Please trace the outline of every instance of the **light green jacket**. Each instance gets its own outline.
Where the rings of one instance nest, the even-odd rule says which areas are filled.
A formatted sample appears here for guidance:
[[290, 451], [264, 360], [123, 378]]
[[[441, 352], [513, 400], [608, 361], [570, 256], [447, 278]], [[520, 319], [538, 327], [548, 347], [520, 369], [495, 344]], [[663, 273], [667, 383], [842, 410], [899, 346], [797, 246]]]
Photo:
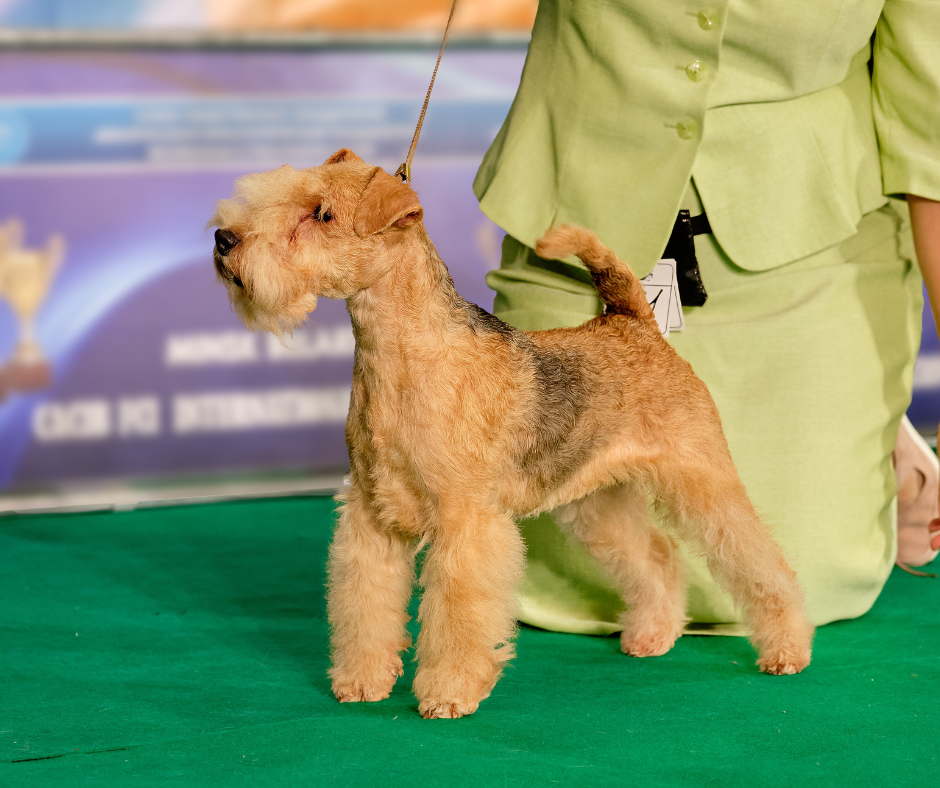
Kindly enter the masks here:
[[[528, 247], [552, 224], [573, 223], [589, 226], [642, 276], [650, 271], [664, 248], [689, 179], [693, 176], [717, 239], [734, 263], [747, 270], [766, 270], [837, 244], [854, 234], [861, 216], [885, 204], [884, 194], [912, 193], [940, 200], [940, 0], [607, 0], [541, 0], [520, 87], [508, 116], [478, 173], [473, 187], [485, 214]], [[873, 79], [868, 67], [874, 30]]]

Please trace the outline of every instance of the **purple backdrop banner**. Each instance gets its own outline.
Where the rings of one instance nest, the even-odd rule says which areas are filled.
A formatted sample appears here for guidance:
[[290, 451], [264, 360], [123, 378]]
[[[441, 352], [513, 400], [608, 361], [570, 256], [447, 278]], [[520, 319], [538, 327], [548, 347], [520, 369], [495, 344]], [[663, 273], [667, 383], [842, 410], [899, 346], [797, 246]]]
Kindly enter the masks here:
[[[229, 196], [236, 176], [289, 163], [300, 168], [318, 163], [342, 146], [393, 172], [407, 150], [436, 53], [433, 49], [389, 48], [275, 51], [7, 51], [0, 54], [0, 491], [50, 486], [75, 481], [278, 470], [335, 471], [347, 467], [343, 431], [351, 375], [352, 339], [344, 304], [324, 300], [288, 351], [268, 337], [247, 333], [233, 316], [211, 265], [212, 236], [204, 228], [218, 198]], [[509, 108], [525, 57], [522, 48], [454, 48], [443, 61], [413, 169], [429, 230], [463, 295], [489, 309], [493, 300], [483, 274], [498, 263], [501, 232], [480, 213], [470, 188], [475, 169]], [[940, 419], [940, 346], [928, 312], [910, 416], [925, 432]]]
[[[333, 471], [347, 466], [342, 429], [348, 402], [353, 342], [344, 304], [324, 300], [289, 348], [243, 329], [231, 312], [211, 265], [212, 236], [204, 228], [218, 198], [229, 196], [236, 176], [287, 164], [310, 167], [344, 145], [392, 172], [405, 156], [436, 53], [430, 50], [389, 49], [268, 52], [6, 52], [0, 61], [0, 491], [78, 481], [286, 469]], [[414, 182], [426, 210], [426, 223], [462, 294], [489, 309], [493, 300], [482, 276], [498, 263], [500, 231], [480, 214], [470, 186], [478, 163], [508, 110], [523, 64], [524, 50], [454, 49], [443, 63], [413, 168]]]

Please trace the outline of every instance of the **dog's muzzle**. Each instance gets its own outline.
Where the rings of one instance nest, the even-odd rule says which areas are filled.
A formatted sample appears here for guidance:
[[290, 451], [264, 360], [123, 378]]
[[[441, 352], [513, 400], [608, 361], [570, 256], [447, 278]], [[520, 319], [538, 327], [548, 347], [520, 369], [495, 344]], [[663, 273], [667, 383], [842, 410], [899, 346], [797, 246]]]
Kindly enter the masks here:
[[217, 229], [214, 235], [216, 248], [220, 255], [224, 257], [236, 246], [239, 244], [241, 239], [233, 232], [227, 229]]

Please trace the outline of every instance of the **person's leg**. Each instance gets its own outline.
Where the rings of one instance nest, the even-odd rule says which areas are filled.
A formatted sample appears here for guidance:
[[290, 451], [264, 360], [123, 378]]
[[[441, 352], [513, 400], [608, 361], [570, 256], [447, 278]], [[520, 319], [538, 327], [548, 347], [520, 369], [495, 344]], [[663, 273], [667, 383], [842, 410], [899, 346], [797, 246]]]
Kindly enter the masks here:
[[[816, 624], [863, 614], [877, 597], [895, 559], [895, 481], [890, 462], [900, 420], [909, 402], [914, 358], [919, 344], [920, 280], [916, 268], [898, 249], [902, 219], [887, 207], [866, 217], [852, 240], [803, 260], [761, 273], [746, 272], [731, 263], [711, 236], [697, 237], [697, 250], [709, 300], [704, 307], [686, 311], [687, 330], [670, 335], [670, 341], [706, 382], [718, 406], [735, 462], [753, 501], [768, 522], [804, 585], [811, 620]], [[530, 562], [522, 592], [523, 621], [547, 628], [600, 634], [618, 630], [619, 602], [590, 554], [561, 536], [549, 515], [522, 523]], [[585, 272], [565, 263], [542, 261], [512, 238], [505, 239], [503, 267], [487, 277], [496, 294], [494, 313], [524, 330], [579, 324], [601, 309]], [[697, 622], [734, 622], [739, 619], [729, 599], [715, 585], [700, 559], [687, 558], [690, 615]]]

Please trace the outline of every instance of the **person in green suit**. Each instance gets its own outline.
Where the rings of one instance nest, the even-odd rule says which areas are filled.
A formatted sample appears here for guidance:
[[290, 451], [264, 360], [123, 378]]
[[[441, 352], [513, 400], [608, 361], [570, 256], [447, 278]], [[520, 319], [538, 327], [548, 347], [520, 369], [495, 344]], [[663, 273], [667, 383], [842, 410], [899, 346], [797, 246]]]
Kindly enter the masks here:
[[[526, 331], [578, 325], [602, 308], [586, 270], [575, 260], [542, 260], [533, 251], [536, 240], [552, 225], [577, 224], [593, 229], [642, 278], [654, 268], [671, 238], [679, 210], [706, 215], [711, 232], [694, 237], [694, 250], [707, 301], [685, 309], [686, 328], [668, 339], [707, 384], [721, 413], [729, 445], [746, 488], [801, 578], [811, 619], [816, 625], [861, 615], [873, 605], [897, 557], [897, 485], [891, 458], [909, 401], [920, 336], [921, 266], [935, 312], [940, 306], [940, 80], [940, 0], [541, 0], [519, 89], [506, 119], [480, 168], [473, 186], [483, 212], [506, 230], [500, 268], [488, 274], [496, 316]], [[522, 621], [550, 629], [598, 634], [618, 631], [618, 596], [594, 559], [563, 536], [550, 515], [522, 522], [528, 548], [528, 571], [520, 596]], [[703, 625], [735, 632], [737, 616], [728, 596], [714, 584], [699, 556], [686, 556], [690, 618]], [[929, 517], [920, 524], [925, 562], [935, 556], [940, 538], [927, 530]]]

